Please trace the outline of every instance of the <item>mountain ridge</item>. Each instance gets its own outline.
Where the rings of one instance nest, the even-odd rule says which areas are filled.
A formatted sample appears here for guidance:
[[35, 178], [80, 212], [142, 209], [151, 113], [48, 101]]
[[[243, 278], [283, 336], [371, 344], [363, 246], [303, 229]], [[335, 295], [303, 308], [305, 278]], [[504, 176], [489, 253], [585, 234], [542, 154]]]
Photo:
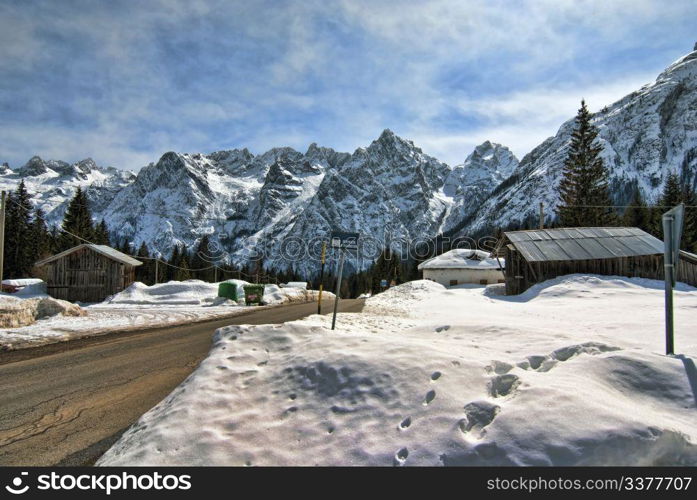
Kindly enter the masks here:
[[[158, 161], [142, 168], [137, 174], [99, 166], [89, 158], [72, 164], [33, 157], [19, 169], [0, 169], [0, 186], [10, 186], [24, 176], [32, 190], [40, 195], [36, 202], [49, 213], [49, 223], [59, 222], [67, 202], [78, 185], [86, 189], [96, 218], [105, 218], [114, 238], [127, 238], [138, 245], [143, 241], [165, 257], [177, 243], [193, 247], [205, 235], [209, 235], [229, 262], [240, 265], [260, 250], [267, 254], [267, 266], [308, 272], [315, 267], [309, 260], [290, 262], [282, 257], [286, 240], [310, 241], [333, 228], [358, 231], [376, 243], [377, 252], [386, 244], [399, 247], [404, 240], [429, 239], [440, 234], [456, 236], [485, 234], [497, 227], [522, 227], [535, 219], [541, 201], [550, 220], [557, 202], [556, 190], [574, 122], [572, 117], [519, 161], [506, 146], [486, 141], [474, 148], [463, 163], [451, 166], [424, 153], [420, 147], [387, 129], [368, 145], [348, 154], [312, 143], [304, 153], [289, 147], [276, 147], [256, 156], [246, 148], [217, 151], [209, 154], [165, 152]], [[676, 170], [686, 183], [697, 184], [697, 50], [668, 65], [653, 81], [593, 114], [608, 171], [613, 199], [619, 205], [628, 202], [636, 188], [650, 201], [657, 197], [668, 173]], [[365, 253], [355, 267], [362, 268], [378, 255]]]

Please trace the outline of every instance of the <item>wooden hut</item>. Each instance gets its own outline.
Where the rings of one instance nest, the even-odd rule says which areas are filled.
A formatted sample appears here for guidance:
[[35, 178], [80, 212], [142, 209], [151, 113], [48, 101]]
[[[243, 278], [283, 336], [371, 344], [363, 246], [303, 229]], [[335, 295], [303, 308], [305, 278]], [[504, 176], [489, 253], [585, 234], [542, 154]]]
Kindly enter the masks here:
[[[577, 273], [637, 277], [664, 280], [663, 260], [664, 242], [637, 228], [625, 227], [592, 227], [588, 228], [567, 228], [513, 231], [506, 232], [498, 245], [505, 257], [505, 286], [507, 296], [521, 293], [534, 284], [563, 275]], [[681, 252], [677, 275], [677, 280], [697, 287], [697, 255]]]
[[70, 301], [91, 302], [101, 302], [107, 297], [123, 290], [135, 280], [135, 267], [143, 263], [125, 254], [105, 245], [87, 244], [82, 244], [37, 262], [36, 266], [41, 268], [47, 285], [47, 293], [53, 297]]

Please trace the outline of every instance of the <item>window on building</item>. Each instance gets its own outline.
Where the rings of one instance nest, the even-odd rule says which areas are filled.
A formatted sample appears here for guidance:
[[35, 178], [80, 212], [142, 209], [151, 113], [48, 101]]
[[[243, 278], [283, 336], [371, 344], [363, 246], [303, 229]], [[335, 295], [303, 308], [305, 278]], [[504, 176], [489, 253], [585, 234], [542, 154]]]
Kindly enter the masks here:
[[458, 284], [458, 280], [450, 280], [450, 286], [454, 286]]

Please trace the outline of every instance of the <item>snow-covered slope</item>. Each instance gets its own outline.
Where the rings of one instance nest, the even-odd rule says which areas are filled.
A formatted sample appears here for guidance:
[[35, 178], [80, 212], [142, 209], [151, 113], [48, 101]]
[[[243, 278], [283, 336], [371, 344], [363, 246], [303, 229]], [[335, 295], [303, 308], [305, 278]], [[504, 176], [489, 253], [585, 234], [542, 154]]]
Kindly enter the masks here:
[[[670, 172], [676, 172], [693, 185], [697, 187], [697, 49], [670, 65], [656, 80], [596, 113], [592, 119], [599, 130], [599, 139], [604, 149], [603, 156], [610, 173], [610, 185], [613, 197], [617, 204], [627, 204], [634, 190], [638, 186], [645, 198], [651, 201], [658, 197], [665, 179]], [[536, 216], [539, 202], [545, 203], [547, 215], [551, 216], [557, 203], [557, 188], [574, 123], [572, 119], [563, 124], [556, 135], [548, 139], [523, 158], [514, 176], [504, 182], [490, 199], [482, 205], [462, 229], [464, 233], [479, 232], [488, 228], [521, 223], [527, 218]]]
[[676, 292], [676, 345], [683, 356], [663, 356], [663, 283], [640, 279], [572, 275], [537, 285], [520, 297], [504, 297], [491, 292], [497, 287], [448, 289], [429, 281], [410, 282], [368, 299], [363, 314], [339, 314], [336, 331], [330, 329], [331, 317], [318, 315], [281, 325], [233, 326], [218, 330], [210, 354], [187, 380], [144, 416], [97, 462], [103, 466], [236, 465], [372, 465], [376, 466], [405, 465], [697, 465], [697, 430], [695, 426], [694, 359], [697, 341], [690, 330], [696, 319], [697, 289], [681, 285]]
[[49, 224], [55, 224], [61, 221], [68, 203], [78, 186], [85, 189], [95, 215], [101, 214], [120, 190], [135, 180], [135, 173], [110, 167], [100, 167], [90, 158], [71, 164], [62, 161], [50, 160], [46, 161], [35, 155], [23, 166], [13, 170], [4, 165], [0, 169], [0, 190], [14, 190], [22, 179], [37, 206], [43, 209], [46, 214]]

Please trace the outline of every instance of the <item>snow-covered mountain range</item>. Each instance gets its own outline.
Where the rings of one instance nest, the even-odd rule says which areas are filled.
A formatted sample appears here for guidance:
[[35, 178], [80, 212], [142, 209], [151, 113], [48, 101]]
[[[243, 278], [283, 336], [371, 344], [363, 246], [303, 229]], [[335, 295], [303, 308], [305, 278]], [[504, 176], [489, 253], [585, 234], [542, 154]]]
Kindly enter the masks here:
[[[540, 201], [551, 218], [558, 199], [556, 191], [573, 124], [572, 118], [561, 126], [556, 135], [544, 141], [520, 161], [504, 146], [487, 141], [476, 147], [461, 165], [450, 166], [426, 154], [411, 142], [386, 129], [377, 140], [350, 155], [312, 144], [304, 154], [289, 148], [275, 148], [258, 156], [240, 149], [203, 154], [167, 153], [135, 174], [109, 167], [98, 167], [90, 158], [73, 164], [34, 157], [21, 168], [0, 167], [0, 188], [13, 189], [22, 177], [52, 224], [61, 220], [67, 203], [78, 185], [86, 188], [96, 219], [105, 219], [115, 239], [126, 237], [137, 245], [142, 241], [167, 256], [175, 244], [195, 245], [205, 233], [220, 247], [220, 256], [235, 264], [245, 263], [253, 252], [265, 251], [267, 266], [309, 271], [317, 266], [302, 253], [303, 245], [317, 251], [316, 240], [333, 228], [360, 232], [367, 242], [359, 268], [375, 257], [386, 240], [395, 247], [406, 241], [427, 240], [441, 233], [452, 235], [481, 235], [495, 227], [517, 226], [536, 216]], [[676, 170], [686, 182], [697, 184], [697, 49], [671, 65], [654, 81], [595, 114], [593, 119], [599, 129], [614, 199], [619, 204], [627, 202], [636, 186], [649, 201], [657, 197], [668, 173]]]

